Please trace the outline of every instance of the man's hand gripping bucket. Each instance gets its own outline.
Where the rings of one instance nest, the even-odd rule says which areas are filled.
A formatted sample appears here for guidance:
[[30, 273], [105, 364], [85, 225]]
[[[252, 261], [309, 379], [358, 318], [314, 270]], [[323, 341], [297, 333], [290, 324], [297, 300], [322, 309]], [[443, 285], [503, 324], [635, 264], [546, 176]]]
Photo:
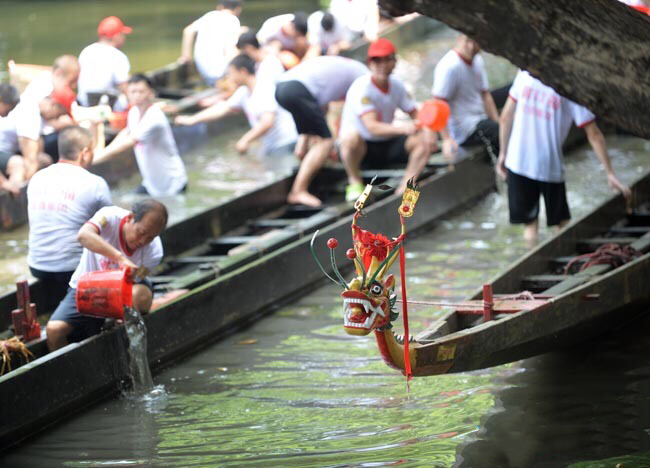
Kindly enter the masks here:
[[76, 302], [78, 311], [83, 315], [104, 318], [124, 319], [124, 307], [132, 307], [132, 296], [133, 274], [132, 269], [124, 268], [119, 270], [96, 271], [87, 273], [80, 277], [76, 292]]

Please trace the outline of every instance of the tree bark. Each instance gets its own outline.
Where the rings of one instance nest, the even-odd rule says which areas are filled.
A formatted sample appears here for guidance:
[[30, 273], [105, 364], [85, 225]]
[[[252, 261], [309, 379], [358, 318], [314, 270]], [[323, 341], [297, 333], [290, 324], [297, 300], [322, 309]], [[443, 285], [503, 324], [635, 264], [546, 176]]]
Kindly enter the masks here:
[[525, 69], [561, 94], [583, 105], [602, 118], [640, 137], [650, 138], [650, 17], [614, 0], [379, 0], [389, 11], [402, 14], [415, 11], [439, 20], [475, 39], [483, 49], [506, 58], [519, 67]]

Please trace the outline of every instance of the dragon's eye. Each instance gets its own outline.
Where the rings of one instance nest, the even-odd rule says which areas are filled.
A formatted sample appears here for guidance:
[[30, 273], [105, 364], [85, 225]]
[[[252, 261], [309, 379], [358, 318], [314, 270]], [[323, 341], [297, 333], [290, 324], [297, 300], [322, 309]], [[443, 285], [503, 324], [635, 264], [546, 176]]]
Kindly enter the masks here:
[[370, 293], [374, 295], [379, 295], [382, 293], [383, 289], [381, 285], [377, 283], [374, 283], [369, 289]]

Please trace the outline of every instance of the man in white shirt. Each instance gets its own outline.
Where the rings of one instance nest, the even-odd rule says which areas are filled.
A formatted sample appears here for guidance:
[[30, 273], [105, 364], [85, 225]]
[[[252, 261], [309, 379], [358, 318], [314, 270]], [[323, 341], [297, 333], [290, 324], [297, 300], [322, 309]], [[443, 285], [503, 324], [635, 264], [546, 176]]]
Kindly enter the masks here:
[[0, 188], [17, 194], [23, 182], [30, 179], [38, 169], [51, 164], [52, 158], [48, 155], [41, 152], [41, 131], [49, 123], [69, 114], [71, 105], [75, 98], [74, 92], [68, 88], [55, 89], [50, 95], [37, 102], [30, 100], [21, 101], [6, 117], [0, 117]]
[[315, 46], [317, 51], [323, 55], [337, 55], [343, 50], [350, 48], [350, 43], [348, 39], [348, 32], [341, 22], [335, 18], [331, 12], [316, 11], [309, 16], [308, 21], [308, 37], [310, 46]]
[[271, 82], [258, 78], [255, 72], [255, 61], [246, 54], [240, 54], [232, 60], [229, 66], [229, 77], [238, 87], [234, 94], [227, 100], [220, 102], [193, 115], [182, 115], [175, 118], [174, 123], [178, 125], [190, 125], [219, 119], [232, 112], [244, 112], [249, 122], [251, 128], [236, 142], [236, 149], [241, 154], [246, 154], [252, 142], [259, 139], [262, 143], [262, 153], [266, 155], [276, 155], [291, 154], [297, 138], [297, 133], [291, 115], [277, 104], [274, 97], [275, 91], [275, 85]]
[[373, 41], [377, 39], [379, 26], [379, 10], [377, 0], [331, 0], [329, 10], [339, 22], [341, 22], [348, 31], [348, 40], [351, 41], [363, 37], [369, 41]]
[[77, 240], [77, 233], [83, 224], [101, 208], [111, 204], [110, 192], [105, 180], [87, 170], [93, 159], [93, 147], [92, 136], [88, 130], [77, 126], [70, 126], [62, 130], [58, 141], [60, 158], [59, 162], [37, 172], [31, 179], [27, 189], [29, 228], [29, 249], [27, 261], [32, 275], [42, 281], [47, 297], [57, 304], [65, 295], [70, 278], [78, 264], [83, 249]]
[[134, 149], [136, 159], [142, 178], [142, 185], [136, 192], [157, 197], [174, 195], [185, 191], [187, 186], [187, 177], [185, 167], [181, 158], [168, 120], [166, 116], [159, 106], [154, 105], [154, 91], [150, 81], [146, 76], [137, 73], [128, 80], [127, 93], [131, 106], [127, 118], [127, 125], [104, 150], [97, 160], [104, 160], [130, 148]]
[[193, 58], [198, 71], [208, 84], [213, 85], [226, 74], [226, 68], [229, 61], [236, 53], [236, 45], [241, 29], [239, 18], [242, 9], [240, 0], [222, 0], [216, 10], [207, 13], [186, 27], [183, 31], [180, 61], [182, 63], [191, 62]]
[[[98, 31], [99, 40], [83, 49], [79, 56], [80, 72], [78, 82], [78, 101], [83, 106], [97, 105], [100, 94], [112, 95], [115, 99], [121, 94], [125, 94], [130, 68], [129, 58], [121, 51], [126, 39], [126, 35], [132, 33], [132, 28], [125, 26], [121, 19], [115, 16], [104, 18], [99, 24]], [[89, 93], [91, 93], [91, 101], [89, 101]]]
[[447, 101], [451, 111], [447, 126], [441, 132], [443, 147], [443, 154], [448, 158], [452, 158], [460, 145], [469, 145], [484, 144], [495, 157], [498, 153], [498, 113], [488, 85], [487, 77], [479, 45], [466, 35], [462, 34], [457, 38], [454, 48], [445, 54], [434, 69], [432, 93], [434, 97]]
[[343, 100], [352, 82], [359, 77], [368, 73], [368, 68], [358, 61], [338, 56], [319, 56], [304, 61], [284, 74], [277, 84], [275, 97], [278, 103], [292, 114], [295, 125], [300, 136], [295, 153], [302, 161], [288, 197], [288, 203], [317, 207], [321, 205], [322, 201], [308, 191], [309, 184], [328, 158], [334, 146], [334, 141], [325, 117], [326, 110], [330, 102]]
[[[51, 71], [42, 73], [32, 80], [21, 95], [21, 101], [25, 102], [29, 101], [38, 102], [50, 95], [56, 90], [67, 89], [76, 90], [80, 69], [77, 58], [73, 55], [63, 55], [56, 58], [53, 64]], [[54, 161], [58, 160], [58, 133], [62, 128], [75, 123], [69, 114], [65, 114], [58, 118], [50, 120], [47, 125], [42, 130], [44, 148], [44, 152], [50, 155]]]
[[267, 47], [277, 53], [284, 49], [293, 52], [297, 57], [302, 58], [307, 52], [309, 45], [307, 38], [308, 30], [307, 17], [305, 13], [301, 12], [297, 12], [293, 14], [285, 14], [272, 17], [266, 20], [262, 25], [257, 34], [258, 41], [263, 47]]
[[590, 144], [605, 169], [609, 185], [627, 198], [631, 195], [630, 189], [619, 181], [611, 166], [605, 143], [605, 138], [595, 122], [595, 116], [585, 108], [561, 96], [525, 71], [519, 71], [510, 89], [508, 98], [502, 112], [499, 125], [500, 149], [497, 170], [500, 176], [508, 181], [508, 195], [511, 224], [525, 224], [524, 237], [530, 246], [537, 241], [539, 202], [540, 194], [544, 197], [547, 216], [547, 225], [562, 227], [569, 221], [570, 215], [565, 189], [562, 145], [569, 131], [572, 122], [585, 129]]
[[[163, 247], [159, 236], [167, 224], [168, 215], [166, 207], [161, 203], [152, 199], [146, 199], [134, 204], [131, 211], [115, 206], [109, 206], [101, 209], [79, 229], [77, 238], [84, 249], [77, 267], [72, 276], [69, 284], [70, 288], [49, 320], [46, 328], [48, 349], [52, 351], [60, 348], [71, 342], [80, 341], [99, 332], [105, 319], [83, 316], [76, 309], [75, 295], [79, 279], [83, 274], [94, 271], [114, 270], [123, 267], [133, 268], [142, 276], [146, 276], [146, 272], [158, 265], [163, 255]], [[132, 285], [133, 306], [141, 315], [149, 311], [153, 297], [151, 283], [145, 279]]]
[[341, 156], [348, 175], [349, 185], [346, 191], [346, 200], [355, 201], [363, 190], [361, 171], [362, 162], [366, 167], [375, 168], [395, 164], [407, 164], [403, 178], [396, 191], [403, 194], [408, 180], [418, 176], [426, 164], [428, 158], [435, 148], [434, 135], [432, 131], [426, 128], [418, 130], [414, 122], [399, 124], [394, 122], [395, 110], [400, 109], [415, 119], [417, 115], [416, 103], [407, 91], [401, 81], [391, 75], [396, 63], [396, 49], [390, 41], [383, 37], [368, 46], [368, 65], [370, 73], [355, 79], [347, 93], [341, 123]]
[[279, 57], [272, 51], [266, 48], [262, 48], [257, 38], [256, 32], [251, 30], [241, 34], [238, 40], [237, 45], [238, 50], [252, 58], [256, 65], [256, 76], [265, 81], [275, 84], [279, 78], [286, 70]]

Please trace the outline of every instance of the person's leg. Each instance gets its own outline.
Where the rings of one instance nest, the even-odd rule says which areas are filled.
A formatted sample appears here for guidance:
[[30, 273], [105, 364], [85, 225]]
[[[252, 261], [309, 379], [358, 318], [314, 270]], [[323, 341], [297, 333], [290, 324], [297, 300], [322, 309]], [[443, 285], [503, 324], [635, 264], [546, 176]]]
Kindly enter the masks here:
[[290, 192], [286, 200], [292, 204], [302, 204], [308, 206], [317, 207], [323, 203], [317, 197], [308, 192], [309, 185], [317, 173], [324, 164], [333, 146], [333, 138], [328, 138], [314, 137], [315, 141], [312, 145], [302, 162], [299, 169]]
[[145, 315], [149, 312], [153, 300], [153, 296], [152, 291], [149, 285], [144, 283], [133, 284], [132, 290], [133, 306], [141, 315]]
[[524, 228], [524, 232], [523, 236], [527, 247], [532, 248], [537, 243], [538, 237], [538, 220], [536, 219], [529, 223], [525, 224]]
[[530, 247], [536, 243], [537, 239], [540, 189], [540, 182], [528, 178], [507, 170], [508, 203], [509, 205], [509, 218], [511, 224], [524, 224], [524, 237], [526, 244]]
[[74, 330], [74, 326], [72, 322], [72, 318], [75, 314], [79, 315], [76, 309], [75, 290], [70, 288], [50, 318], [46, 326], [47, 345], [50, 352], [67, 345], [68, 343], [68, 337]]
[[305, 155], [307, 154], [309, 141], [309, 136], [304, 134], [300, 134], [294, 148], [294, 155], [300, 160], [304, 159]]
[[545, 204], [547, 219], [547, 224], [549, 227], [556, 226], [558, 230], [565, 226], [569, 221], [571, 217], [566, 195], [566, 188], [564, 182], [558, 183], [543, 182], [541, 185], [541, 189]]
[[365, 141], [359, 133], [355, 131], [352, 131], [341, 137], [340, 145], [341, 159], [347, 174], [349, 185], [362, 184], [361, 169], [361, 164], [366, 154], [367, 145]]

